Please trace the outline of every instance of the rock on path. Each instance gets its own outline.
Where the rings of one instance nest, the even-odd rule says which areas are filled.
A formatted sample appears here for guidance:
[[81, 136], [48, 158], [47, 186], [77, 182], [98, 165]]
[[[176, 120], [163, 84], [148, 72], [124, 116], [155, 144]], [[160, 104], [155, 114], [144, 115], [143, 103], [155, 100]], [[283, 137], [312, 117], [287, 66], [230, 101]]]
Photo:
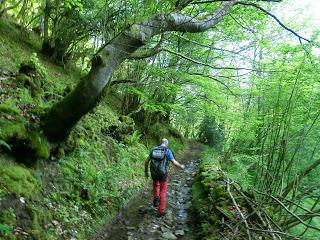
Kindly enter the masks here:
[[166, 215], [162, 217], [156, 217], [157, 209], [152, 206], [151, 187], [146, 188], [137, 195], [119, 215], [113, 222], [104, 227], [105, 228], [92, 239], [97, 240], [136, 240], [173, 239], [187, 239], [185, 240], [197, 239], [193, 226], [191, 198], [191, 191], [192, 181], [196, 171], [199, 162], [196, 158], [199, 151], [193, 151], [192, 160], [185, 160], [186, 170], [178, 170], [170, 176], [167, 193], [167, 200]]

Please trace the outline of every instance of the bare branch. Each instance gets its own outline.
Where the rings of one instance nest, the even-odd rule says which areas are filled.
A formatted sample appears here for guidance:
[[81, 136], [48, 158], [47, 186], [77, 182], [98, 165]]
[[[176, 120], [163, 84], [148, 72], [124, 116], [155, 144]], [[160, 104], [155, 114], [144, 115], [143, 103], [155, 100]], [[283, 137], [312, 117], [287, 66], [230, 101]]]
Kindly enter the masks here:
[[171, 50], [167, 48], [163, 48], [163, 50], [175, 55], [176, 55], [184, 59], [200, 65], [209, 67], [213, 69], [224, 70], [236, 70], [234, 71], [241, 70], [249, 71], [262, 72], [279, 72], [277, 71], [266, 71], [254, 69], [249, 68], [237, 67], [220, 67], [216, 66], [196, 60], [182, 54]]
[[246, 228], [247, 235], [249, 240], [251, 240], [251, 235], [249, 229], [250, 229], [245, 217], [240, 209], [233, 196], [230, 190], [230, 185], [229, 180], [226, 181], [227, 187], [227, 191], [235, 207], [239, 213], [241, 217], [245, 224]]
[[260, 6], [254, 3], [238, 2], [236, 3], [245, 6], [250, 6], [254, 7], [258, 9], [267, 15], [272, 17], [278, 24], [286, 30], [290, 32], [297, 37], [298, 37], [299, 41], [304, 40], [308, 42], [308, 43], [312, 42], [310, 40], [303, 37], [291, 29], [289, 28], [285, 25], [273, 14], [266, 10]]
[[279, 231], [271, 230], [259, 229], [253, 228], [249, 228], [249, 230], [259, 232], [261, 232], [273, 234], [283, 235], [289, 237], [293, 238], [291, 239], [296, 239], [296, 237], [287, 233]]
[[318, 228], [309, 224], [305, 223], [300, 217], [288, 209], [285, 205], [285, 204], [280, 201], [280, 200], [273, 196], [269, 194], [256, 190], [254, 191], [262, 195], [267, 196], [271, 198], [275, 201], [287, 212], [294, 218], [299, 222], [305, 226], [306, 226], [315, 230], [320, 231], [320, 228]]
[[196, 75], [201, 76], [207, 78], [209, 78], [219, 83], [225, 87], [233, 96], [239, 96], [239, 95], [234, 93], [230, 88], [228, 85], [227, 85], [222, 81], [216, 78], [215, 78], [212, 76], [200, 73], [193, 72], [189, 73], [188, 71], [188, 74], [192, 75]]
[[310, 165], [306, 168], [301, 171], [297, 174], [297, 178], [296, 178], [287, 184], [287, 185], [283, 192], [282, 197], [286, 197], [295, 185], [296, 183], [301, 182], [302, 179], [312, 171], [317, 168], [320, 164], [320, 159], [319, 159], [315, 161]]
[[177, 34], [173, 34], [173, 35], [178, 37], [184, 40], [195, 44], [199, 46], [215, 50], [219, 51], [226, 52], [234, 54], [241, 54], [239, 53], [243, 51], [243, 50], [236, 51], [220, 48], [214, 47], [210, 45], [206, 45], [193, 40], [181, 35]]
[[112, 86], [120, 84], [127, 84], [125, 83], [132, 84], [138, 82], [134, 80], [128, 80], [124, 79], [126, 80], [116, 80], [112, 81], [110, 85]]

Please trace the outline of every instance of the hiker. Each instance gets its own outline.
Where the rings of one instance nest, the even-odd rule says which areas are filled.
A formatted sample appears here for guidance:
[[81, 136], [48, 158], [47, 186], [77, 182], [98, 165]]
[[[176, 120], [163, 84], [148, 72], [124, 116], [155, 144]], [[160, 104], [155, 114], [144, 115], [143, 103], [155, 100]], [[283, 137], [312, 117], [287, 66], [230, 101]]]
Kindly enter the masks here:
[[175, 160], [172, 151], [168, 148], [169, 141], [163, 137], [161, 145], [155, 147], [151, 150], [149, 155], [145, 162], [145, 177], [148, 178], [149, 176], [149, 172], [148, 167], [150, 162], [150, 169], [151, 175], [153, 182], [153, 206], [158, 208], [158, 217], [165, 215], [166, 199], [166, 195], [168, 179], [168, 166], [170, 161], [176, 166], [184, 170], [185, 165], [181, 164]]

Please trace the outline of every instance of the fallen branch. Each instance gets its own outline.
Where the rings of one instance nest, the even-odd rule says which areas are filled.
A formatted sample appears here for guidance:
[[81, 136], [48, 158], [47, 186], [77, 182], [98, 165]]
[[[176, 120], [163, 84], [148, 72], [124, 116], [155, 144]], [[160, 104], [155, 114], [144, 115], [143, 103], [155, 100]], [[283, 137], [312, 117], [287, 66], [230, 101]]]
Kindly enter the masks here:
[[[270, 232], [273, 239], [276, 239], [275, 233], [279, 233], [282, 231], [274, 231], [272, 227], [269, 222], [266, 223], [263, 219], [259, 210], [253, 205], [253, 201], [248, 198], [242, 191], [235, 186], [233, 184], [233, 186], [237, 191], [246, 201], [254, 211], [254, 213], [256, 213], [262, 223], [263, 223], [264, 227], [268, 228], [268, 230], [264, 230]], [[280, 239], [282, 239], [281, 236], [276, 236]]]
[[276, 234], [287, 236], [293, 238], [291, 239], [296, 239], [296, 236], [290, 235], [290, 234], [279, 231], [271, 230], [259, 229], [253, 228], [249, 228], [249, 230], [254, 231], [261, 232]]
[[257, 190], [253, 190], [256, 192], [262, 195], [267, 196], [271, 198], [279, 204], [280, 204], [281, 207], [288, 213], [292, 216], [299, 222], [305, 226], [309, 227], [310, 228], [315, 230], [320, 231], [320, 228], [318, 228], [309, 224], [305, 223], [300, 217], [288, 209], [280, 200], [273, 196], [269, 194], [261, 192]]
[[228, 178], [226, 182], [227, 186], [227, 191], [235, 207], [239, 213], [242, 219], [245, 224], [246, 228], [246, 232], [249, 240], [251, 240], [251, 235], [249, 230], [249, 226], [244, 215], [243, 214], [234, 198], [230, 190], [230, 185], [229, 180]]

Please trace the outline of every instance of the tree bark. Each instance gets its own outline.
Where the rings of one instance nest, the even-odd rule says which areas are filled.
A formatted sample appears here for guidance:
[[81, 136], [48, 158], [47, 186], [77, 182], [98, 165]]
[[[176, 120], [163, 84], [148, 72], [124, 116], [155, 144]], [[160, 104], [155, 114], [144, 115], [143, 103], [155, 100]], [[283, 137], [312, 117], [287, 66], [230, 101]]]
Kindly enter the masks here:
[[50, 0], [45, 0], [44, 16], [43, 35], [44, 39], [43, 41], [47, 43], [48, 43], [49, 39], [49, 18], [51, 10], [51, 4]]
[[42, 119], [42, 127], [49, 140], [56, 142], [64, 140], [78, 120], [92, 109], [93, 109], [98, 102], [104, 88], [110, 80], [113, 73], [122, 62], [130, 57], [129, 56], [142, 46], [152, 37], [157, 34], [170, 31], [189, 32], [203, 32], [214, 26], [222, 20], [224, 16], [228, 14], [236, 1], [232, 1], [224, 2], [211, 14], [204, 19], [200, 20], [175, 12], [167, 14], [158, 14], [145, 21], [133, 25], [128, 29], [117, 37], [98, 54], [92, 61], [92, 67], [88, 75], [82, 79], [75, 89], [62, 100], [53, 106]]

